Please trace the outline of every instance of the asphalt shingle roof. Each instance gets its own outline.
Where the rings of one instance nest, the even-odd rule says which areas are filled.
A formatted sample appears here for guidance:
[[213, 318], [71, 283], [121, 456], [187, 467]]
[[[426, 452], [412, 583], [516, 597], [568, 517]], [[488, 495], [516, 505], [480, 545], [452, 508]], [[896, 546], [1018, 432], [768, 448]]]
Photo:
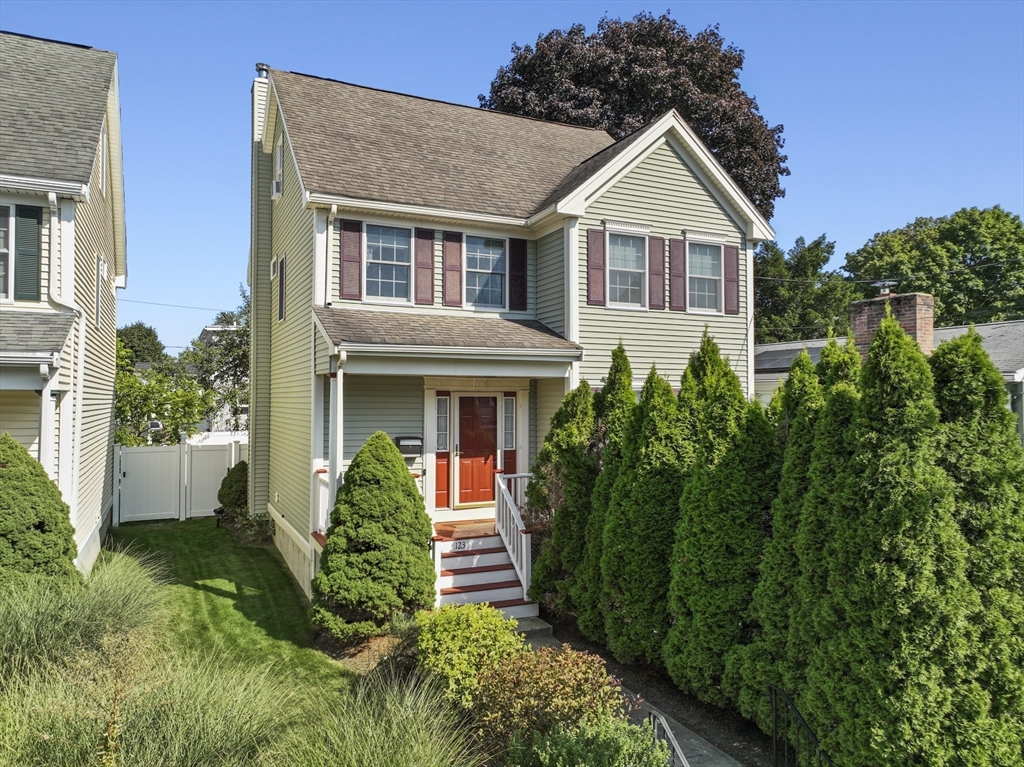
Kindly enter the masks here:
[[331, 307], [314, 307], [317, 316], [335, 346], [352, 344], [420, 346], [530, 350], [549, 349], [569, 352], [580, 351], [582, 347], [566, 340], [542, 323], [534, 320], [512, 320], [495, 317], [461, 316], [404, 312], [372, 311]]
[[[524, 218], [546, 207], [553, 192], [584, 163], [613, 144], [613, 139], [604, 131], [542, 121], [405, 95], [273, 69], [271, 75], [306, 191], [361, 199]], [[592, 162], [591, 173], [604, 165]]]
[[0, 31], [0, 173], [12, 176], [89, 183], [116, 60], [114, 53], [71, 44], [32, 38]]
[[74, 322], [74, 315], [69, 312], [31, 312], [7, 310], [0, 312], [0, 353], [22, 353], [59, 352], [63, 347]]
[[[1024, 369], [1024, 320], [1011, 321], [976, 324], [975, 329], [982, 337], [982, 345], [1003, 376]], [[815, 339], [804, 341], [762, 344], [755, 346], [755, 373], [788, 372], [791, 365], [802, 349], [806, 348], [813, 362], [817, 363], [821, 350], [827, 343], [827, 339]], [[967, 332], [970, 326], [935, 327], [932, 338], [936, 347], [942, 342], [955, 338]]]

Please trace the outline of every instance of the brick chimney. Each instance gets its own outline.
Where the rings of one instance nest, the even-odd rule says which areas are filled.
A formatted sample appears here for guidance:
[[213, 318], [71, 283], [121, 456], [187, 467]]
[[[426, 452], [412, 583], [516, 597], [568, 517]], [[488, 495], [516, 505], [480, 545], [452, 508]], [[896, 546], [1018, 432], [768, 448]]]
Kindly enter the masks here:
[[925, 355], [931, 354], [933, 345], [934, 299], [932, 295], [924, 293], [908, 293], [906, 294], [889, 294], [851, 303], [849, 310], [851, 326], [855, 343], [863, 359], [867, 357], [869, 347], [880, 324], [885, 315], [885, 306], [889, 304], [893, 315], [902, 327], [920, 346]]

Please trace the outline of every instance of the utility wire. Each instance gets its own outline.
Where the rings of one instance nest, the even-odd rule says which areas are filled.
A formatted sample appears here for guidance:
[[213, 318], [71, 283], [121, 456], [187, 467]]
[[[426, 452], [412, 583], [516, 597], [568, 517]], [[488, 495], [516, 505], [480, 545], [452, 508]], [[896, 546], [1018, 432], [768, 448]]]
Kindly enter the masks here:
[[118, 298], [118, 302], [123, 302], [140, 304], [153, 305], [174, 308], [207, 311], [217, 312], [221, 310], [205, 307], [201, 307], [180, 305], [146, 301]]

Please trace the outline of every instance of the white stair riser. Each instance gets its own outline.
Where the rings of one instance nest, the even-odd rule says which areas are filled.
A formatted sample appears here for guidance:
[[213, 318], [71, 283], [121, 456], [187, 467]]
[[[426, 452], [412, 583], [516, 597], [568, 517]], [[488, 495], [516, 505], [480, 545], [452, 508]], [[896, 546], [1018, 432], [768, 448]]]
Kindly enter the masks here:
[[490, 554], [476, 554], [470, 553], [458, 556], [447, 557], [441, 558], [441, 565], [442, 569], [452, 569], [507, 564], [512, 563], [507, 551], [503, 551]]
[[[474, 538], [467, 538], [438, 542], [441, 553], [447, 553], [453, 551], [470, 551], [480, 549], [503, 547], [504, 545], [499, 535], [490, 536]], [[465, 548], [456, 548], [457, 545], [464, 545]]]
[[492, 589], [460, 593], [442, 594], [440, 598], [440, 604], [477, 604], [485, 602], [493, 602], [524, 598], [522, 586], [515, 586], [498, 589]]
[[514, 569], [504, 569], [472, 573], [457, 573], [453, 575], [438, 575], [438, 588], [446, 588], [515, 580], [519, 579]]
[[539, 616], [539, 605], [536, 603], [530, 603], [528, 604], [504, 607], [500, 609], [506, 618], [514, 617], [518, 618], [535, 617]]

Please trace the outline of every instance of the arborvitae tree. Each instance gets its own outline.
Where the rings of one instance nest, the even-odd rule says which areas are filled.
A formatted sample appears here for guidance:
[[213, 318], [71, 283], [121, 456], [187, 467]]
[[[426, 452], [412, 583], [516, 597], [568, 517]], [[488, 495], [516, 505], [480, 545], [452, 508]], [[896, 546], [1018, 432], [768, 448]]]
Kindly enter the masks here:
[[595, 430], [595, 440], [600, 462], [600, 472], [592, 491], [590, 515], [586, 525], [583, 557], [570, 595], [578, 617], [578, 625], [582, 633], [594, 641], [603, 642], [605, 637], [604, 616], [601, 607], [601, 561], [605, 520], [612, 489], [618, 476], [626, 427], [636, 406], [636, 397], [632, 388], [632, 371], [624, 348], [621, 343], [612, 351], [612, 362], [602, 390], [595, 400], [598, 418]]
[[315, 622], [343, 642], [351, 642], [381, 633], [395, 612], [410, 612], [432, 606], [434, 601], [434, 568], [429, 549], [432, 531], [422, 498], [401, 454], [386, 433], [378, 431], [369, 438], [353, 459], [339, 488], [318, 573], [313, 582], [313, 617]]
[[[946, 730], [961, 692], [948, 681], [963, 678], [967, 640], [967, 617], [976, 609], [977, 597], [965, 579], [966, 544], [953, 518], [953, 485], [938, 464], [938, 412], [935, 406], [931, 370], [917, 345], [891, 316], [884, 318], [873, 342], [861, 379], [861, 396], [852, 430], [856, 448], [851, 463], [851, 501], [857, 515], [834, 518], [835, 532], [829, 558], [829, 582], [823, 611], [835, 616], [836, 630], [822, 640], [809, 684], [827, 699], [826, 713], [834, 719], [819, 726], [818, 737], [836, 764], [880, 767], [897, 764], [942, 765], [953, 764], [955, 747]], [[954, 723], [964, 741], [974, 741], [975, 724], [968, 718]]]
[[826, 390], [837, 382], [845, 381], [856, 386], [859, 379], [861, 367], [861, 361], [860, 354], [855, 345], [851, 335], [841, 347], [836, 338], [830, 337], [828, 342], [821, 352], [816, 368], [819, 382]]
[[770, 726], [770, 710], [765, 692], [767, 684], [779, 684], [794, 694], [799, 685], [788, 663], [787, 650], [790, 611], [793, 598], [793, 588], [799, 573], [794, 544], [807, 482], [814, 425], [822, 400], [817, 374], [808, 354], [804, 350], [794, 361], [782, 392], [782, 422], [779, 427], [788, 431], [778, 493], [771, 506], [770, 537], [766, 543], [758, 582], [753, 595], [750, 616], [753, 626], [753, 643], [747, 646], [738, 646], [727, 660], [726, 691], [745, 716], [755, 719], [762, 727]]
[[682, 689], [718, 706], [729, 703], [721, 688], [726, 653], [744, 638], [745, 620], [757, 575], [764, 542], [763, 524], [777, 489], [774, 431], [759, 402], [747, 403], [738, 430], [723, 424], [723, 431], [732, 431], [732, 439], [719, 463], [712, 465], [699, 458], [680, 500], [680, 519], [675, 532], [669, 600], [672, 623], [663, 652], [664, 663], [672, 679]]
[[586, 523], [589, 519], [590, 499], [598, 473], [598, 463], [592, 444], [595, 423], [592, 394], [589, 384], [584, 381], [566, 396], [553, 417], [550, 429], [532, 470], [534, 476], [527, 487], [527, 499], [530, 506], [548, 509], [553, 513], [551, 536], [544, 544], [534, 569], [530, 589], [530, 598], [539, 601], [550, 593], [563, 609], [573, 610], [570, 595], [573, 589], [575, 574], [583, 556]]
[[644, 385], [625, 440], [624, 457], [607, 512], [601, 568], [603, 582], [602, 603], [605, 610], [606, 643], [621, 662], [659, 663], [669, 624], [667, 599], [670, 575], [669, 568], [673, 532], [678, 519], [678, 501], [686, 474], [693, 460], [694, 444], [691, 437], [681, 433], [676, 399], [668, 382], [652, 367]]
[[[1024, 453], [1015, 430], [1015, 416], [1007, 407], [1007, 397], [1002, 377], [982, 346], [982, 338], [972, 329], [966, 334], [941, 344], [930, 359], [943, 434], [940, 463], [954, 483], [955, 518], [967, 542], [967, 578], [980, 596], [981, 612], [971, 617], [977, 635], [970, 644], [968, 675], [991, 697], [991, 730], [986, 733], [993, 764], [1024, 764], [1024, 561]], [[970, 750], [973, 744], [962, 741], [960, 751]]]
[[37, 460], [7, 432], [0, 434], [0, 580], [6, 571], [53, 576], [78, 577], [74, 562], [77, 552], [69, 508], [63, 501], [60, 491]]

